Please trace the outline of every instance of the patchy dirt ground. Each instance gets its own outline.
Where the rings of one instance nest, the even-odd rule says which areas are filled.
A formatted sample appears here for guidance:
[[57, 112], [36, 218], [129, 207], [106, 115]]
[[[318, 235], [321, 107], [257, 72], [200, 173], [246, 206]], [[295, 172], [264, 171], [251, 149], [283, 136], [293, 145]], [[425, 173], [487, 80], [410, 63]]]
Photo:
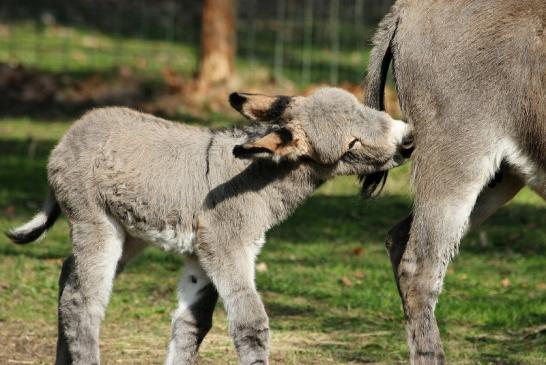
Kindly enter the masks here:
[[[140, 364], [144, 365], [163, 364], [167, 345], [169, 330], [169, 325], [153, 328], [153, 324], [142, 324], [142, 328], [124, 328], [106, 321], [102, 329], [101, 338], [101, 355], [103, 364]], [[3, 321], [0, 327], [0, 364], [49, 364], [54, 363], [56, 334], [55, 323], [15, 321]], [[315, 332], [295, 331], [273, 333], [272, 337], [271, 364], [282, 364], [332, 365], [340, 363], [335, 359], [315, 349], [319, 347], [341, 347], [349, 345], [347, 341], [336, 339], [336, 333], [328, 334]], [[227, 333], [225, 313], [217, 310], [217, 319], [214, 327], [207, 336], [201, 348], [198, 365], [237, 364], [236, 354]], [[382, 333], [355, 336], [352, 340], [361, 345], [366, 342], [367, 337], [383, 334]], [[164, 339], [154, 334], [158, 329], [165, 333]]]

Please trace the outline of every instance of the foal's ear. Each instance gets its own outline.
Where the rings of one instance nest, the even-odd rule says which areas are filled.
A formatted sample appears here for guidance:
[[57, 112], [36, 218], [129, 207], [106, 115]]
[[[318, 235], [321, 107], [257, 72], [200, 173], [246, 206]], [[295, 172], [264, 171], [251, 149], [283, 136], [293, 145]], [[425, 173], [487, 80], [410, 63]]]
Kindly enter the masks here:
[[235, 146], [233, 150], [233, 153], [235, 157], [243, 159], [262, 158], [269, 158], [275, 160], [279, 160], [283, 158], [294, 160], [306, 153], [305, 143], [302, 143], [298, 138], [294, 138], [293, 132], [286, 128], [282, 128], [269, 133], [263, 137], [253, 142]]
[[233, 92], [229, 97], [229, 101], [231, 106], [238, 111], [245, 117], [254, 121], [270, 121], [278, 119], [283, 113], [289, 103], [290, 103], [291, 97], [285, 96], [272, 96]]

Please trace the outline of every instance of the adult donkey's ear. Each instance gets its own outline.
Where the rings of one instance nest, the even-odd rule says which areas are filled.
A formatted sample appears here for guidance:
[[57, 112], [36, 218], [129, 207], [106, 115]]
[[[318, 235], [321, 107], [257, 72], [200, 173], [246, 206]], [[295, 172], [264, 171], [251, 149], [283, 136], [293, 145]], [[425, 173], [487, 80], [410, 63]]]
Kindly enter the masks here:
[[233, 153], [235, 157], [244, 159], [261, 158], [268, 158], [277, 161], [283, 158], [294, 160], [307, 153], [306, 143], [302, 143], [302, 141], [294, 136], [293, 132], [287, 128], [278, 128], [277, 130], [273, 131], [262, 137], [252, 142], [234, 146]]
[[273, 121], [279, 119], [290, 102], [292, 97], [284, 96], [270, 96], [257, 94], [239, 93], [235, 92], [229, 95], [229, 99], [230, 105], [248, 119], [255, 121]]

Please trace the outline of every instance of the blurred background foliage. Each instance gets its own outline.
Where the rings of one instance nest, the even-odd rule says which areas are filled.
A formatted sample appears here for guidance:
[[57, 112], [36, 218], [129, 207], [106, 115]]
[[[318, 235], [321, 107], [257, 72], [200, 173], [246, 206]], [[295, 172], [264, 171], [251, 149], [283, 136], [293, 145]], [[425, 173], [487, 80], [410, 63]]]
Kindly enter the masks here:
[[[341, 86], [360, 95], [375, 26], [392, 2], [383, 0], [280, 0], [274, 1], [240, 0], [175, 1], [171, 0], [48, 0], [26, 1], [4, 0], [0, 6], [0, 91], [3, 95], [0, 105], [3, 114], [19, 115], [37, 112], [41, 115], [74, 116], [92, 106], [123, 104], [171, 117], [186, 117], [188, 113], [197, 114], [204, 110], [224, 111], [228, 89], [241, 88], [267, 92], [292, 94], [311, 91], [316, 85], [327, 83]], [[397, 111], [395, 98], [389, 93], [389, 107]]]

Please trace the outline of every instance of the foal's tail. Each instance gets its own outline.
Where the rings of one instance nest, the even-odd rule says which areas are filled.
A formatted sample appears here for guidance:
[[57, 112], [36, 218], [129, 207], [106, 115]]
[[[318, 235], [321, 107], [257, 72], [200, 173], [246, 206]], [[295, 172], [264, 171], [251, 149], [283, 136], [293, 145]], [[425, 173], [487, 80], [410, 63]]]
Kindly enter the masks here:
[[[398, 10], [395, 4], [387, 15], [382, 19], [374, 36], [373, 42], [374, 46], [371, 53], [368, 67], [366, 104], [370, 107], [379, 110], [384, 110], [384, 91], [388, 70], [393, 57], [392, 44], [398, 24], [399, 18]], [[366, 175], [362, 175], [359, 177], [362, 184], [362, 194], [366, 197], [372, 196], [376, 190], [381, 191], [386, 181], [388, 175], [388, 171], [382, 171]]]
[[20, 244], [26, 244], [36, 240], [42, 236], [55, 222], [61, 212], [59, 205], [52, 191], [50, 190], [47, 198], [41, 211], [33, 217], [30, 221], [19, 227], [8, 231], [4, 234], [15, 243]]

